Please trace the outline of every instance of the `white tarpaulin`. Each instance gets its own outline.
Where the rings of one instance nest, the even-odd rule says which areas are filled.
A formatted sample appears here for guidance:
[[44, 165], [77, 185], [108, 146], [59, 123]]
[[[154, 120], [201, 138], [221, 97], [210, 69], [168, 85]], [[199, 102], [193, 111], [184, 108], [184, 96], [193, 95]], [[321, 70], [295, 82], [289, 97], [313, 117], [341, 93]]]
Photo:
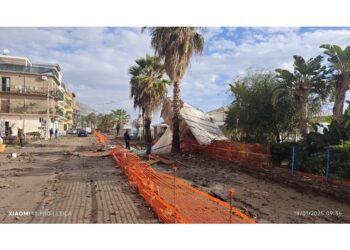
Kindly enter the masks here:
[[158, 154], [160, 154], [167, 153], [171, 151], [172, 139], [172, 132], [170, 128], [168, 127], [164, 133], [158, 141], [152, 147], [152, 152]]
[[[180, 139], [182, 140], [188, 137], [194, 137], [200, 145], [209, 145], [212, 141], [217, 140], [227, 140], [223, 133], [216, 123], [212, 119], [209, 115], [202, 111], [184, 102], [180, 112]], [[171, 148], [172, 134], [172, 122], [173, 114], [172, 103], [170, 99], [166, 99], [163, 104], [161, 115], [167, 125], [169, 125], [168, 129], [155, 145], [153, 146], [152, 151], [157, 153], [157, 149], [158, 150], [170, 152]]]

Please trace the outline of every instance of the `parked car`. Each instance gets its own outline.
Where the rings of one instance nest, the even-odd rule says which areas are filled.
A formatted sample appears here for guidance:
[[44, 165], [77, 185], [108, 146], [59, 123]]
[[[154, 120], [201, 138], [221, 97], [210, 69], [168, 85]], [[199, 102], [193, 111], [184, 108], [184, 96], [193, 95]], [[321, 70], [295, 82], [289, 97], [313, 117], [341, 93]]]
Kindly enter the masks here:
[[87, 133], [91, 134], [92, 132], [92, 131], [91, 127], [87, 127], [83, 129], [86, 130]]
[[80, 129], [78, 133], [78, 137], [87, 137], [88, 135], [87, 131], [83, 129]]
[[67, 133], [70, 134], [77, 134], [78, 133], [77, 129], [72, 128], [68, 130]]

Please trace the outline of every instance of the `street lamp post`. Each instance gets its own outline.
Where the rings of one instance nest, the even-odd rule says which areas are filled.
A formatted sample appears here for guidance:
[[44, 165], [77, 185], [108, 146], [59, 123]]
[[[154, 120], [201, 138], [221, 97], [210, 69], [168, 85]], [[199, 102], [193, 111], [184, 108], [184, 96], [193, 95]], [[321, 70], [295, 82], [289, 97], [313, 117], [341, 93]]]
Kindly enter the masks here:
[[23, 133], [25, 134], [26, 117], [27, 108], [26, 97], [26, 78], [24, 75], [24, 93], [23, 91], [24, 95], [24, 111], [23, 126]]
[[49, 85], [48, 83], [47, 88], [47, 112], [46, 127], [46, 131], [45, 140], [48, 140], [49, 138], [49, 122], [50, 118], [49, 116], [50, 100]]

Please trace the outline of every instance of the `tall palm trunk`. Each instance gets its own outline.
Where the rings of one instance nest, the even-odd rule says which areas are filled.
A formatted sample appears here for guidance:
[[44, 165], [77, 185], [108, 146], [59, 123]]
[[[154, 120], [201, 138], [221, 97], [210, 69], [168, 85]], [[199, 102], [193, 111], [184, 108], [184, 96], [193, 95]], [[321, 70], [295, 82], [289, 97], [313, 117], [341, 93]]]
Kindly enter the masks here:
[[119, 122], [118, 124], [117, 122], [116, 128], [117, 132], [117, 136], [119, 136], [120, 126]]
[[336, 81], [335, 86], [335, 100], [333, 108], [333, 120], [338, 121], [336, 122], [341, 123], [343, 119], [343, 111], [345, 98], [346, 92], [349, 88], [349, 87], [348, 83], [343, 81], [344, 80], [340, 78]]
[[180, 145], [180, 132], [179, 128], [180, 124], [180, 118], [179, 120], [180, 114], [180, 83], [179, 81], [175, 81], [174, 83], [173, 92], [173, 114], [174, 112], [173, 121], [173, 133], [172, 148], [172, 152], [178, 153], [181, 152]]
[[143, 132], [142, 130], [144, 138], [146, 138], [145, 135], [146, 135], [145, 131], [146, 133], [145, 128], [145, 110], [143, 107], [142, 112], [142, 122]]
[[[144, 113], [144, 121], [145, 135], [149, 135], [147, 134], [151, 133], [150, 126], [151, 128], [151, 117], [152, 111], [151, 113], [150, 109], [146, 109]], [[147, 139], [147, 136], [146, 137]]]
[[307, 93], [303, 93], [299, 95], [298, 96], [297, 101], [298, 107], [299, 119], [298, 123], [300, 132], [303, 140], [306, 140], [307, 132], [307, 123], [308, 105], [308, 95]]
[[281, 141], [280, 133], [278, 128], [275, 124], [274, 126], [275, 130], [275, 139], [277, 143], [280, 143]]

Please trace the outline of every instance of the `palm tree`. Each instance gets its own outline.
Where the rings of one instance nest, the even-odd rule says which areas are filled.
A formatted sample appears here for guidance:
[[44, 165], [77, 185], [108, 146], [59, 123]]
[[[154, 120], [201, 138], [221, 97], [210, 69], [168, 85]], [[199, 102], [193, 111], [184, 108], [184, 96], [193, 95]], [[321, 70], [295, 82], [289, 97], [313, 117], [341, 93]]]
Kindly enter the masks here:
[[[238, 129], [240, 120], [241, 118], [241, 124], [243, 118], [245, 120], [249, 118], [246, 114], [245, 110], [246, 106], [242, 105], [242, 100], [246, 99], [249, 94], [249, 92], [247, 84], [243, 81], [238, 80], [233, 84], [229, 84], [230, 90], [233, 95], [234, 95], [235, 99], [231, 104], [235, 104], [239, 114], [243, 114], [245, 115], [241, 117], [240, 118], [238, 114], [235, 118], [236, 120], [234, 121], [235, 127], [235, 135], [238, 140], [238, 136], [239, 132]], [[243, 128], [243, 132], [246, 133], [245, 128]], [[243, 124], [245, 124], [244, 120]]]
[[173, 111], [174, 115], [173, 120], [173, 133], [172, 148], [173, 152], [180, 152], [179, 116], [180, 114], [180, 83], [189, 65], [191, 56], [194, 54], [202, 53], [204, 49], [204, 39], [202, 35], [196, 32], [195, 27], [155, 27], [149, 28], [151, 35], [151, 44], [158, 56], [162, 59], [164, 59], [164, 63], [165, 69], [173, 85]]
[[97, 120], [96, 114], [92, 112], [90, 113], [86, 116], [86, 121], [88, 122], [88, 126], [91, 127], [95, 127]]
[[96, 116], [96, 122], [97, 128], [100, 128], [101, 129], [102, 120], [104, 115], [102, 113], [98, 113]]
[[166, 97], [168, 92], [167, 86], [171, 83], [163, 78], [165, 73], [164, 65], [160, 63], [160, 58], [147, 55], [146, 54], [146, 58], [142, 58], [135, 60], [136, 65], [130, 67], [129, 72], [132, 76], [130, 81], [131, 87], [130, 97], [134, 99], [134, 108], [139, 107], [142, 111], [144, 118], [145, 129], [147, 135], [150, 131], [151, 121], [153, 111], [157, 110], [163, 101]]
[[331, 64], [330, 67], [333, 72], [334, 94], [334, 98], [335, 98], [334, 102], [333, 111], [333, 119], [339, 123], [341, 123], [343, 118], [343, 111], [346, 91], [349, 90], [350, 84], [350, 46], [348, 46], [343, 50], [340, 46], [336, 45], [324, 44], [319, 47], [325, 49], [324, 53], [329, 56], [328, 60]]
[[301, 56], [294, 55], [294, 71], [293, 73], [287, 70], [281, 69], [276, 69], [277, 74], [280, 84], [275, 91], [273, 100], [274, 99], [283, 94], [288, 94], [292, 93], [297, 103], [297, 108], [299, 115], [298, 123], [299, 129], [303, 139], [306, 139], [307, 131], [307, 127], [308, 107], [310, 95], [316, 96], [324, 101], [328, 94], [328, 90], [325, 78], [325, 66], [321, 66], [322, 56], [310, 59], [306, 62]]
[[103, 130], [112, 128], [115, 123], [115, 117], [110, 113], [111, 114], [106, 114], [99, 116], [99, 128], [101, 128]]
[[130, 119], [130, 115], [123, 109], [115, 109], [117, 110], [112, 110], [110, 114], [114, 119], [116, 123], [117, 136], [118, 134], [119, 136], [120, 127], [128, 123]]

